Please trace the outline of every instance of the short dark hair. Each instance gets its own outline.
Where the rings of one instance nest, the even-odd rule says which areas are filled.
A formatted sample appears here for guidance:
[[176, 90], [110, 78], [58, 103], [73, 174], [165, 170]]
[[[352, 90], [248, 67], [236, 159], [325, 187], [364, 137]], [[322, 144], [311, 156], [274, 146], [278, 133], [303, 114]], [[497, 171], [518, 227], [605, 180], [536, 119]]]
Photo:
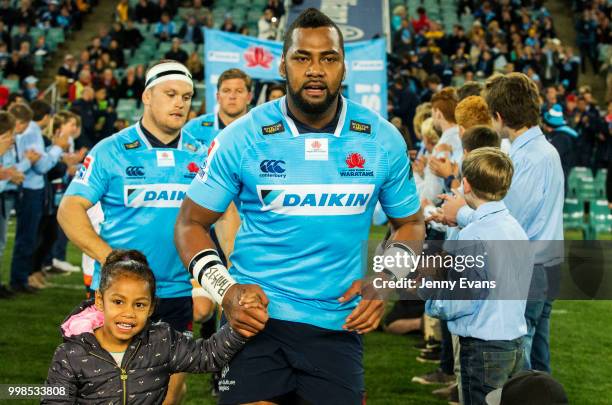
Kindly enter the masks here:
[[488, 126], [481, 125], [472, 127], [464, 133], [461, 139], [463, 148], [467, 151], [470, 152], [483, 147], [491, 147], [500, 148], [501, 140], [498, 134]]
[[333, 27], [338, 32], [340, 44], [343, 53], [344, 55], [344, 40], [342, 32], [333, 20], [317, 9], [313, 8], [308, 8], [301, 13], [291, 24], [287, 29], [284, 36], [283, 51], [283, 56], [285, 55], [292, 44], [292, 35], [294, 30], [298, 28], [308, 28]]
[[480, 96], [482, 90], [484, 86], [480, 83], [475, 81], [466, 81], [457, 91], [458, 97], [460, 101], [470, 96]]
[[0, 134], [3, 134], [9, 131], [13, 131], [15, 127], [15, 117], [11, 114], [7, 112], [3, 111], [0, 111]]
[[268, 86], [266, 92], [266, 100], [268, 100], [271, 93], [276, 90], [279, 90], [283, 92], [283, 94], [286, 94], [286, 89], [284, 85], [276, 83], [275, 83]]
[[252, 83], [252, 79], [243, 71], [237, 68], [232, 68], [223, 72], [219, 77], [217, 83], [217, 90], [220, 90], [223, 81], [233, 79], [242, 79], [245, 83], [247, 91], [251, 92]]
[[47, 102], [43, 100], [35, 100], [30, 103], [30, 107], [32, 110], [33, 115], [32, 119], [35, 121], [39, 121], [43, 119], [45, 115], [48, 115], [52, 113], [52, 109], [51, 105]]

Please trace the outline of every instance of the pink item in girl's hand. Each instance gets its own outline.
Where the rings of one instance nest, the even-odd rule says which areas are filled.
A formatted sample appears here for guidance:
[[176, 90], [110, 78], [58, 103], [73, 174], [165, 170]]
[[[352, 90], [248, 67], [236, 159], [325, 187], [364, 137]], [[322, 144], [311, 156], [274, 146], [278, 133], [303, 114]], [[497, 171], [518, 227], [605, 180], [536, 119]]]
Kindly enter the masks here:
[[81, 312], [70, 317], [61, 327], [66, 338], [84, 333], [93, 333], [94, 329], [101, 327], [104, 323], [104, 314], [93, 305], [92, 305]]

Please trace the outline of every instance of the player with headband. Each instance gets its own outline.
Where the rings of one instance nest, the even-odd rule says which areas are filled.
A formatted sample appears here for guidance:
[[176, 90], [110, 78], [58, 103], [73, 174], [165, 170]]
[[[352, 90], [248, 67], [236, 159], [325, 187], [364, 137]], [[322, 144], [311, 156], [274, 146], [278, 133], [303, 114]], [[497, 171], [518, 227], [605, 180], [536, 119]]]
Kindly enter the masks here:
[[[171, 60], [162, 60], [147, 70], [145, 88], [142, 97], [144, 112], [139, 122], [103, 140], [93, 148], [65, 194], [58, 211], [58, 220], [69, 239], [84, 252], [96, 260], [92, 289], [98, 289], [100, 278], [100, 268], [113, 248], [136, 249], [145, 254], [155, 275], [157, 285], [156, 294], [158, 300], [151, 320], [167, 322], [176, 330], [190, 335], [192, 326], [192, 287], [189, 276], [179, 258], [173, 242], [174, 226], [182, 200], [206, 152], [190, 135], [181, 131], [189, 113], [193, 91], [193, 82], [189, 70], [181, 63]], [[165, 403], [178, 403], [184, 392], [184, 374], [174, 374], [171, 379]], [[98, 201], [105, 215], [99, 234], [94, 231], [86, 211]], [[216, 225], [223, 227], [227, 223], [225, 219], [237, 214], [232, 210]]]

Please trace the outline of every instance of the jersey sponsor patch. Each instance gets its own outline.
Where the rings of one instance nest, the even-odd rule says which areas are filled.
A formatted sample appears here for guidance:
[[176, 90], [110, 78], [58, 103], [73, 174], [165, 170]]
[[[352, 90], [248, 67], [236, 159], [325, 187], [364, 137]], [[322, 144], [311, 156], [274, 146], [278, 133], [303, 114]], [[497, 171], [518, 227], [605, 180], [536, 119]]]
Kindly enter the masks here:
[[356, 132], [371, 134], [371, 125], [352, 120], [350, 122], [350, 130]]
[[214, 122], [212, 121], [202, 121], [201, 124], [202, 127], [212, 127], [214, 124]]
[[89, 183], [89, 178], [92, 172], [95, 159], [94, 157], [90, 155], [85, 158], [82, 165], [79, 169], [75, 176], [73, 181], [83, 184], [88, 185]]
[[286, 167], [285, 169], [286, 162], [283, 160], [273, 160], [267, 159], [260, 162], [260, 177], [269, 177], [286, 178]]
[[148, 207], [149, 208], [179, 208], [185, 197], [189, 184], [149, 184], [145, 185], [124, 185], [124, 203], [125, 207], [136, 208]]
[[326, 161], [328, 160], [328, 139], [324, 138], [311, 138], [305, 140], [305, 160]]
[[203, 160], [197, 175], [197, 179], [202, 182], [206, 182], [208, 175], [210, 164], [215, 154], [219, 147], [219, 141], [215, 138], [208, 149], [207, 158]]
[[156, 151], [157, 161], [157, 166], [160, 167], [173, 167], [175, 166], [175, 162], [174, 153], [175, 152], [167, 150], [163, 150], [161, 151]]
[[262, 126], [262, 129], [263, 135], [271, 135], [283, 132], [285, 131], [284, 125], [283, 125], [282, 121], [277, 122], [277, 123], [265, 126]]
[[141, 145], [140, 141], [138, 140], [136, 140], [130, 143], [124, 143], [124, 148], [127, 150], [139, 148]]
[[262, 205], [261, 211], [268, 211], [278, 214], [297, 216], [357, 215], [364, 213], [375, 190], [375, 184], [308, 184], [306, 185], [257, 185], [257, 192]]

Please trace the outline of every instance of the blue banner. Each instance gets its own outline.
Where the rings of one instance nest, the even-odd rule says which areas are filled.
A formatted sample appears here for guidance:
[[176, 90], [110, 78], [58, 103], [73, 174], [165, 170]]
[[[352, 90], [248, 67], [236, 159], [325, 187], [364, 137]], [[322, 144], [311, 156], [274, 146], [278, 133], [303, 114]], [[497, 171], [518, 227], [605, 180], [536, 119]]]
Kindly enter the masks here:
[[[215, 111], [216, 101], [217, 82], [220, 75], [226, 70], [232, 68], [238, 68], [242, 70], [254, 79], [274, 81], [282, 81], [278, 70], [282, 54], [282, 43], [274, 41], [262, 40], [253, 37], [213, 30], [206, 29], [204, 53], [205, 67], [206, 109], [209, 113]], [[350, 99], [367, 106], [378, 112], [386, 118], [387, 114], [386, 108], [387, 102], [386, 46], [384, 38], [368, 41], [354, 42], [345, 44], [347, 74], [344, 83], [346, 87], [345, 95]]]

